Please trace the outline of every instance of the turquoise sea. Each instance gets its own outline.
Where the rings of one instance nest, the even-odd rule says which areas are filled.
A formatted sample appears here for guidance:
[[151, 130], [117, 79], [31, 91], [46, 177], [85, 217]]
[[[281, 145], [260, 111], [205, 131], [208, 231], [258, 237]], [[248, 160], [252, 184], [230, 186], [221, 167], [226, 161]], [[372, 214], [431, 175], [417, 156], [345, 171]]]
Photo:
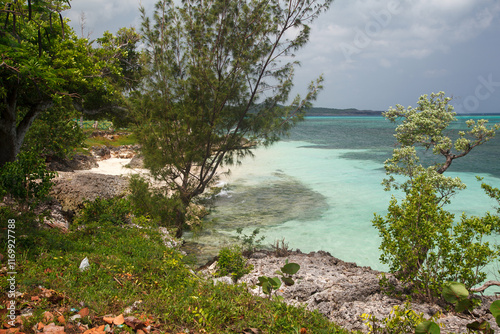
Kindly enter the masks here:
[[[241, 166], [232, 166], [230, 176], [221, 179], [219, 185], [224, 189], [215, 199], [215, 208], [207, 218], [208, 228], [191, 240], [206, 251], [216, 253], [217, 249], [227, 243], [238, 227], [243, 227], [243, 234], [250, 234], [256, 227], [260, 228], [260, 235], [266, 235], [265, 245], [284, 238], [289, 247], [306, 252], [324, 250], [341, 259], [380, 270], [386, 269], [379, 261], [379, 237], [371, 222], [375, 213], [385, 215], [391, 195], [402, 198], [401, 194], [385, 192], [381, 183], [385, 175], [383, 163], [390, 156], [395, 143], [393, 136], [395, 125], [381, 117], [308, 117], [291, 131], [290, 136], [268, 148], [260, 148], [254, 151], [254, 157], [243, 158]], [[455, 161], [447, 172], [448, 176], [459, 176], [467, 185], [467, 189], [456, 195], [447, 209], [459, 216], [464, 212], [471, 215], [479, 215], [495, 210], [495, 202], [487, 197], [482, 190], [476, 176], [484, 177], [484, 181], [500, 188], [500, 135], [486, 144], [473, 150], [468, 156]], [[466, 129], [465, 120], [472, 118], [479, 119], [484, 117], [459, 117], [450, 130], [452, 137], [459, 129]], [[500, 116], [489, 116], [490, 123], [500, 123]], [[432, 154], [426, 154], [424, 159], [436, 159]]]

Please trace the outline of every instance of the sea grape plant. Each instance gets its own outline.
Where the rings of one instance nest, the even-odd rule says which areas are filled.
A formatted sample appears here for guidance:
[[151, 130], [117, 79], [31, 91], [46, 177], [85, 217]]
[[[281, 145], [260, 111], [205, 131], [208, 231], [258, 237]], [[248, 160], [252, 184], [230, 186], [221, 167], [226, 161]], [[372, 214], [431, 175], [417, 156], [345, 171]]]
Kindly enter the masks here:
[[[455, 312], [460, 313], [466, 311], [472, 311], [475, 305], [472, 299], [469, 298], [469, 292], [464, 284], [457, 282], [447, 282], [442, 291], [443, 298], [448, 302], [455, 306]], [[491, 329], [491, 325], [488, 321], [484, 320], [480, 322], [477, 320], [468, 324], [467, 325], [468, 332], [476, 332], [486, 334], [493, 334], [495, 330]], [[439, 328], [435, 322], [431, 321], [427, 321], [416, 327], [415, 334], [422, 334], [426, 333], [439, 334], [440, 332]], [[490, 311], [495, 319], [497, 324], [500, 326], [500, 300], [495, 300], [490, 306]], [[435, 332], [425, 330], [431, 328], [437, 328]]]
[[296, 263], [289, 263], [287, 258], [284, 266], [275, 272], [277, 274], [281, 277], [272, 277], [262, 276], [258, 277], [259, 283], [256, 284], [261, 287], [263, 292], [267, 295], [270, 300], [274, 291], [275, 295], [276, 293], [281, 286], [282, 282], [286, 284], [284, 285], [290, 286], [294, 285], [295, 282], [292, 276], [297, 273], [300, 268], [300, 265]]

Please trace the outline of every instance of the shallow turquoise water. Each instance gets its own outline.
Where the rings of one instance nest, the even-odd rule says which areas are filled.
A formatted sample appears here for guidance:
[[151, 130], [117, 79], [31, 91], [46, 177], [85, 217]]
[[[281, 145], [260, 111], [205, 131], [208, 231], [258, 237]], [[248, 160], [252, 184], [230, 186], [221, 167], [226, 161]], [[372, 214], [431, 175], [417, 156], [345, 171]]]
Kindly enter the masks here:
[[[195, 241], [214, 245], [214, 250], [226, 241], [225, 236], [236, 235], [236, 227], [244, 227], [244, 234], [250, 234], [254, 228], [260, 227], [267, 243], [283, 239], [294, 249], [298, 248], [304, 252], [324, 250], [339, 258], [381, 270], [386, 269], [379, 261], [379, 238], [371, 223], [374, 213], [385, 214], [391, 195], [383, 190], [381, 182], [384, 177], [383, 162], [390, 156], [394, 143], [394, 125], [380, 117], [309, 117], [293, 130], [290, 137], [268, 148], [257, 149], [252, 157], [244, 158], [241, 166], [231, 167], [231, 175], [223, 180], [224, 190], [217, 198], [215, 210], [209, 217], [213, 224]], [[458, 216], [464, 211], [472, 215], [480, 215], [487, 211], [493, 211], [495, 203], [484, 194], [476, 180], [475, 175], [484, 177], [484, 181], [494, 186], [500, 187], [500, 138], [496, 138], [463, 159], [455, 161], [447, 175], [460, 177], [469, 187], [453, 199], [452, 204], [446, 208]], [[456, 130], [466, 127], [463, 118], [452, 127]], [[492, 117], [491, 122], [500, 122], [500, 117]], [[396, 198], [401, 198], [401, 194], [395, 193]], [[435, 159], [431, 154], [426, 159]]]

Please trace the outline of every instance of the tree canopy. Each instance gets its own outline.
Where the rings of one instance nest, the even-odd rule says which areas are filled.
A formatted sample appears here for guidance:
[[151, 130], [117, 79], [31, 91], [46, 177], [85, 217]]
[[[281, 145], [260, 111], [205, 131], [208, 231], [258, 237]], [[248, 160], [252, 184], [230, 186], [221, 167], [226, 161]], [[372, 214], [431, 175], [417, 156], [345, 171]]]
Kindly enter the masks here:
[[[455, 189], [460, 189], [465, 187], [459, 179], [444, 176], [443, 174], [451, 165], [454, 161], [467, 155], [475, 148], [487, 142], [495, 136], [496, 132], [500, 127], [499, 123], [488, 128], [488, 120], [481, 119], [476, 121], [471, 119], [466, 122], [468, 130], [459, 132], [457, 137], [453, 138], [450, 133], [450, 124], [457, 119], [453, 107], [450, 103], [451, 99], [442, 92], [420, 96], [416, 108], [397, 105], [382, 114], [390, 121], [397, 124], [395, 136], [397, 140], [397, 148], [394, 149], [392, 157], [385, 162], [386, 173], [391, 176], [383, 182], [387, 188], [396, 187], [408, 191], [411, 187], [414, 179], [424, 172], [440, 194], [439, 200], [447, 200], [454, 193]], [[416, 152], [419, 147], [430, 151], [435, 155], [443, 160], [425, 166]], [[405, 182], [398, 184], [393, 175], [402, 175], [408, 178]]]
[[0, 17], [3, 23], [0, 28], [0, 166], [15, 159], [20, 150], [27, 132], [33, 122], [40, 114], [49, 110], [55, 112], [54, 106], [69, 108], [76, 107], [79, 111], [98, 112], [111, 109], [122, 103], [119, 91], [110, 79], [111, 74], [120, 74], [121, 70], [116, 57], [109, 56], [110, 53], [116, 54], [116, 48], [112, 51], [102, 47], [95, 50], [87, 39], [77, 37], [60, 14], [68, 7], [69, 1], [50, 0], [48, 1], [17, 1], [11, 2], [1, 1]]
[[238, 161], [239, 157], [250, 153], [252, 148], [259, 144], [268, 145], [275, 141], [300, 119], [321, 88], [321, 78], [310, 85], [308, 94], [302, 99], [298, 96], [289, 103], [290, 91], [293, 85], [293, 70], [297, 62], [293, 61], [293, 53], [305, 45], [309, 38], [310, 29], [308, 25], [331, 4], [332, 0], [290, 0], [286, 1], [268, 0], [227, 0], [219, 1], [187, 0], [178, 6], [172, 1], [160, 0], [151, 19], [142, 8], [142, 32], [145, 49], [144, 75], [140, 88], [135, 95], [135, 108], [137, 113], [138, 135], [142, 143], [145, 162], [155, 178], [165, 181], [180, 201], [177, 224], [180, 230], [185, 224], [185, 209], [193, 198], [204, 192], [208, 184], [214, 180], [219, 167]]

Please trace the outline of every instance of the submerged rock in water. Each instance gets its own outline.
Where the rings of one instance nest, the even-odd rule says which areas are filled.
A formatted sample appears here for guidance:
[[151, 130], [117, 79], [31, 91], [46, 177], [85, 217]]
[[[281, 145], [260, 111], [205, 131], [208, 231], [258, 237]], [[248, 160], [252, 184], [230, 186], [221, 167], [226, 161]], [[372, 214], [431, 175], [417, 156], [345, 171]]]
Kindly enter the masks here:
[[[373, 270], [369, 267], [362, 267], [338, 259], [325, 252], [315, 252], [304, 254], [299, 252], [290, 252], [288, 257], [276, 257], [270, 251], [266, 257], [250, 258], [248, 262], [254, 266], [252, 272], [242, 277], [239, 281], [255, 287], [252, 292], [258, 295], [265, 296], [257, 285], [259, 276], [276, 276], [275, 271], [284, 265], [286, 260], [297, 263], [302, 267], [295, 276], [295, 284], [291, 286], [282, 285], [277, 294], [283, 297], [286, 303], [297, 305], [304, 305], [310, 310], [317, 310], [339, 325], [349, 330], [360, 330], [366, 332], [368, 328], [364, 325], [361, 315], [365, 313], [375, 315], [379, 320], [388, 317], [394, 306], [404, 304], [405, 300], [389, 296], [382, 291], [379, 282], [381, 272]], [[473, 312], [474, 316], [462, 314], [458, 315], [452, 312], [447, 312], [439, 305], [428, 303], [412, 303], [411, 308], [418, 313], [423, 313], [426, 318], [430, 318], [439, 311], [442, 315], [439, 322], [443, 324], [442, 333], [457, 332], [467, 332], [466, 325], [480, 318], [489, 321], [496, 333], [500, 331], [493, 317], [487, 310], [494, 297], [477, 297], [483, 299], [483, 306]], [[399, 291], [403, 290], [394, 277], [390, 274], [386, 274]]]

